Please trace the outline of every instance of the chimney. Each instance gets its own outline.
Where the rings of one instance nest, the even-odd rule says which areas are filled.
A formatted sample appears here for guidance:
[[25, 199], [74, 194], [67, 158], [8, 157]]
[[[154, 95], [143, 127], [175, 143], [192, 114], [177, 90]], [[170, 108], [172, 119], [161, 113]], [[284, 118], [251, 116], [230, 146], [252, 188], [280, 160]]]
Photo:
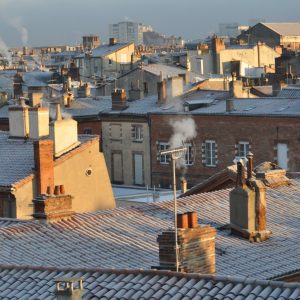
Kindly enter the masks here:
[[29, 137], [32, 139], [39, 139], [44, 136], [48, 136], [49, 134], [49, 108], [43, 107], [36, 107], [32, 108], [29, 108]]
[[82, 300], [83, 298], [83, 290], [84, 292], [83, 285], [83, 279], [81, 278], [71, 277], [73, 278], [56, 278], [54, 281], [56, 284], [55, 294], [57, 298], [55, 299], [60, 300]]
[[35, 167], [37, 179], [37, 194], [44, 194], [48, 191], [52, 191], [54, 186], [54, 172], [53, 149], [53, 140], [39, 140], [34, 142], [34, 157]]
[[232, 80], [229, 85], [230, 95], [230, 97], [235, 98], [243, 98], [243, 82], [241, 80], [237, 80], [236, 77], [236, 73], [233, 72], [232, 75]]
[[64, 193], [64, 186], [54, 186], [54, 194], [48, 189], [47, 193], [49, 190], [51, 194], [47, 194], [45, 193], [41, 194], [33, 200], [34, 206], [34, 211], [33, 216], [34, 218], [43, 222], [47, 222], [58, 221], [70, 218], [75, 214], [72, 210], [72, 196]]
[[181, 180], [181, 192], [182, 194], [186, 193], [187, 189], [187, 181], [185, 177], [182, 177]]
[[161, 106], [165, 104], [166, 104], [167, 100], [167, 80], [165, 79], [160, 80], [162, 81], [157, 82], [158, 101], [158, 105]]
[[[199, 225], [197, 222], [197, 216], [196, 212], [187, 212], [189, 213], [179, 214], [177, 220], [178, 218], [178, 254], [179, 272], [210, 274], [214, 274], [216, 270], [215, 263], [215, 242], [216, 230], [208, 225]], [[159, 235], [157, 240], [159, 244], [159, 257], [160, 265], [153, 268], [164, 270], [176, 270], [175, 234], [175, 230], [168, 230]]]
[[271, 233], [266, 227], [266, 189], [263, 181], [252, 178], [253, 154], [249, 153], [247, 156], [248, 162], [247, 175], [247, 179], [245, 179], [245, 170], [241, 161], [237, 163], [238, 172], [237, 175], [236, 187], [230, 193], [230, 224], [232, 233], [245, 238], [252, 242], [260, 242], [268, 239]]
[[123, 110], [127, 108], [128, 107], [127, 103], [127, 99], [126, 92], [124, 89], [115, 89], [112, 93], [112, 110]]
[[80, 143], [78, 140], [77, 122], [71, 118], [62, 118], [61, 109], [59, 103], [54, 103], [56, 111], [56, 119], [50, 123], [50, 136], [52, 140], [53, 138], [54, 144], [54, 157], [58, 157], [67, 152], [77, 147]]
[[167, 99], [171, 99], [182, 95], [183, 93], [183, 85], [184, 87], [183, 81], [183, 77], [177, 76], [179, 77], [173, 77], [168, 80], [167, 85]]
[[117, 39], [115, 38], [110, 38], [109, 41], [109, 45], [112, 46], [116, 44], [117, 44]]
[[9, 131], [10, 137], [23, 138], [27, 138], [29, 134], [29, 122], [28, 107], [25, 103], [24, 99], [22, 98], [21, 97], [19, 105], [9, 107]]
[[42, 92], [33, 92], [29, 94], [29, 103], [31, 107], [39, 106], [41, 104], [42, 100], [42, 99], [44, 95]]
[[226, 99], [226, 112], [229, 113], [235, 111], [235, 109], [233, 99]]
[[223, 50], [225, 50], [225, 44], [223, 39], [216, 36], [213, 36], [212, 41], [212, 49], [215, 54], [217, 54]]

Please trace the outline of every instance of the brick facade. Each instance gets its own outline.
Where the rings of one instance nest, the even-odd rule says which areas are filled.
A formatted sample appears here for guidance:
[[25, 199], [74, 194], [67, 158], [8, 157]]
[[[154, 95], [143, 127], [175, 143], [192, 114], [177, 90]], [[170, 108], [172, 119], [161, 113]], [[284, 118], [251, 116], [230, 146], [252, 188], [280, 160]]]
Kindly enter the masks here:
[[[254, 165], [267, 161], [277, 162], [277, 152], [276, 147], [278, 143], [282, 143], [287, 144], [288, 150], [288, 170], [294, 172], [300, 170], [300, 159], [298, 154], [300, 150], [300, 142], [299, 138], [300, 128], [300, 122], [299, 118], [285, 117], [259, 116], [223, 116], [193, 115], [197, 128], [197, 137], [192, 141], [194, 154], [194, 160], [192, 165], [183, 170], [177, 170], [177, 184], [180, 185], [180, 177], [186, 176], [189, 186], [195, 185], [203, 180], [233, 164], [233, 160], [237, 155], [237, 144], [241, 141], [249, 142], [251, 152], [255, 153]], [[152, 184], [158, 186], [169, 187], [172, 183], [172, 169], [170, 164], [161, 164], [157, 158], [158, 148], [158, 142], [168, 142], [173, 132], [172, 128], [170, 125], [170, 120], [178, 120], [183, 118], [183, 116], [177, 115], [160, 115], [151, 115], [151, 150], [152, 172]], [[206, 166], [204, 162], [204, 153], [203, 144], [205, 140], [213, 140], [216, 144], [216, 166], [212, 167]]]

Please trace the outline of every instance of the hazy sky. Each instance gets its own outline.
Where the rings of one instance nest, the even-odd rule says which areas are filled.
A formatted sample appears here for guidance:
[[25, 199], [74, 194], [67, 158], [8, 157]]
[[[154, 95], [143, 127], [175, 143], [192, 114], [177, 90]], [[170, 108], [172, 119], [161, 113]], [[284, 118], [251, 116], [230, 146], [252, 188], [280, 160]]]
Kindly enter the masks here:
[[9, 46], [21, 46], [24, 42], [29, 46], [41, 46], [53, 44], [69, 44], [80, 43], [82, 35], [92, 33], [100, 35], [101, 39], [106, 41], [108, 37], [108, 24], [114, 23], [128, 19], [151, 25], [158, 31], [167, 34], [182, 36], [186, 39], [194, 39], [206, 36], [207, 34], [218, 30], [218, 24], [224, 22], [237, 22], [247, 25], [249, 19], [262, 18], [268, 21], [300, 21], [300, 0], [206, 0], [86, 0], [0, 0], [0, 39]]

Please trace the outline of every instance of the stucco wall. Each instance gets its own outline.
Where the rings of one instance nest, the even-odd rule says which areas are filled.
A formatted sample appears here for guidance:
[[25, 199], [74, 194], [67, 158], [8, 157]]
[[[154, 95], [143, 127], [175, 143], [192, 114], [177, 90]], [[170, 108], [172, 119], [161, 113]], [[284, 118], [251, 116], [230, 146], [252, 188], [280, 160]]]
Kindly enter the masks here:
[[[148, 123], [144, 122], [134, 122], [130, 121], [126, 122], [123, 121], [119, 122], [116, 119], [116, 122], [112, 121], [103, 121], [102, 124], [103, 146], [103, 151], [110, 175], [112, 181], [112, 153], [117, 151], [122, 153], [123, 171], [123, 179], [125, 185], [134, 185], [133, 154], [138, 153], [143, 155], [143, 170], [144, 184], [151, 186], [151, 166], [150, 161], [149, 128]], [[143, 129], [143, 142], [133, 142], [131, 135], [131, 131], [132, 125], [141, 125]], [[110, 128], [111, 124], [119, 124], [121, 131], [121, 135], [120, 139], [113, 139], [110, 135]]]
[[[64, 185], [66, 193], [73, 195], [72, 209], [76, 212], [82, 212], [95, 211], [103, 209], [110, 209], [115, 207], [115, 202], [103, 153], [99, 152], [99, 144], [97, 140], [95, 140], [81, 152], [79, 147], [77, 150], [77, 154], [73, 155], [66, 159], [63, 156], [55, 162], [54, 173], [54, 181], [55, 185]], [[24, 219], [30, 219], [33, 212], [33, 205], [32, 201], [36, 196], [36, 178], [34, 178], [23, 185], [14, 192], [16, 202], [17, 218]], [[90, 176], [85, 175], [88, 170], [92, 171]]]

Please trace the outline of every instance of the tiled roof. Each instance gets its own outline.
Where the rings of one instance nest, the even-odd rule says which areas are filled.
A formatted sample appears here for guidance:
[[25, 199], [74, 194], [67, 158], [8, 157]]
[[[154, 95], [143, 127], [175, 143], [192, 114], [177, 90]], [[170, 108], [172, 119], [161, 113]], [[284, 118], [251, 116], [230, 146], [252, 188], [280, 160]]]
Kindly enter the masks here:
[[74, 117], [76, 117], [98, 116], [99, 113], [103, 111], [111, 108], [111, 98], [105, 98], [98, 100], [94, 100], [90, 98], [80, 98], [72, 102], [71, 107], [66, 107], [62, 110], [68, 113], [69, 113]]
[[[0, 264], [67, 267], [78, 267], [89, 268], [97, 267], [106, 268], [135, 269], [140, 268], [149, 269], [153, 266], [158, 266], [158, 245], [156, 240], [159, 233], [171, 227], [173, 223], [173, 201], [159, 202], [133, 208], [119, 208], [111, 210], [77, 214], [71, 219], [45, 225], [34, 221], [23, 224], [0, 228]], [[291, 186], [267, 190], [267, 219], [268, 229], [272, 231], [270, 239], [261, 243], [251, 243], [247, 240], [231, 235], [227, 227], [229, 223], [229, 190], [223, 190], [195, 195], [178, 199], [178, 212], [197, 211], [200, 224], [210, 224], [217, 228], [216, 247], [216, 266], [218, 275], [243, 276], [264, 279], [276, 277], [283, 274], [300, 270], [300, 217], [300, 182], [294, 180]]]
[[300, 23], [299, 23], [293, 22], [295, 23], [261, 23], [264, 25], [274, 31], [283, 36], [300, 36]]
[[285, 98], [300, 98], [300, 86], [298, 85], [294, 85], [292, 86], [288, 86], [284, 88], [279, 92], [278, 97]]
[[161, 271], [125, 270], [81, 269], [70, 269], [20, 268], [0, 266], [0, 299], [40, 300], [56, 300], [54, 279], [58, 278], [82, 278], [84, 291], [83, 296], [84, 300], [98, 299], [109, 300], [113, 299], [132, 300], [173, 300], [180, 299], [184, 300], [217, 299], [224, 300], [238, 299], [242, 300], [247, 299], [288, 299], [290, 300], [299, 299], [300, 293], [300, 283], [290, 283], [247, 279], [243, 278], [214, 276], [195, 274], [189, 274]]
[[243, 99], [233, 99], [234, 111], [227, 113], [226, 110], [226, 100], [215, 101], [213, 105], [207, 107], [194, 110], [190, 113], [194, 114], [217, 115], [234, 115], [257, 116], [281, 116], [296, 117], [300, 116], [300, 102], [298, 99], [288, 98], [269, 98]]
[[34, 71], [32, 72], [26, 72], [23, 74], [23, 78], [24, 84], [25, 85], [29, 87], [46, 87], [51, 79], [52, 79], [53, 73], [54, 72], [48, 72]]
[[158, 63], [156, 64], [143, 65], [142, 69], [148, 72], [157, 76], [163, 75], [162, 76], [162, 78], [165, 79], [169, 77], [176, 77], [180, 75], [178, 74], [187, 74], [190, 82], [193, 82], [196, 76], [198, 78], [198, 82], [200, 80], [204, 80], [207, 78], [203, 76], [187, 70], [173, 66]]
[[[11, 139], [8, 132], [0, 131], [0, 187], [9, 187], [12, 185], [33, 174], [34, 162], [33, 140], [27, 139]], [[91, 136], [79, 135], [79, 140], [83, 143], [92, 138]]]

